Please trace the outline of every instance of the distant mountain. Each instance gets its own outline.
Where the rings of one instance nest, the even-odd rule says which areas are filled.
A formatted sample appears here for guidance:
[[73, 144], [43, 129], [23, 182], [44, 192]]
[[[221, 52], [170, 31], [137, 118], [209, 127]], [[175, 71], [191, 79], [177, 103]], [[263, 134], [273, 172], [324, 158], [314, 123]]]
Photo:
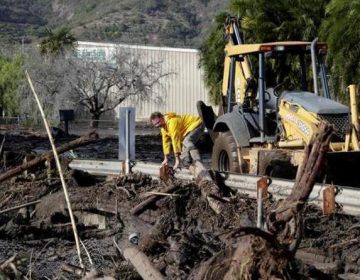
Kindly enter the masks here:
[[35, 41], [42, 37], [46, 28], [54, 29], [61, 26], [69, 26], [78, 40], [93, 41], [120, 42], [124, 43], [150, 45], [181, 47], [198, 47], [202, 37], [208, 32], [215, 15], [226, 8], [230, 0], [133, 0], [51, 0], [0, 0], [0, 42], [30, 42]]

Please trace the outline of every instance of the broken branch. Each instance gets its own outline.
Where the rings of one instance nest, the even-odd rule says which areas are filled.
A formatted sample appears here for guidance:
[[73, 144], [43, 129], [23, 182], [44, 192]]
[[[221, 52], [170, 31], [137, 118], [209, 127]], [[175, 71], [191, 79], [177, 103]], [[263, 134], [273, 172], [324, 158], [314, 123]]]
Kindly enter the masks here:
[[[151, 204], [155, 202], [161, 198], [161, 196], [151, 196], [133, 208], [132, 209], [130, 212], [132, 215], [137, 215], [141, 213], [146, 210], [147, 207]], [[173, 186], [164, 190], [165, 193], [170, 193], [174, 191], [179, 187], [177, 186]]]
[[38, 201], [35, 201], [27, 203], [13, 207], [0, 211], [0, 214], [2, 214], [15, 210], [23, 208], [29, 206], [37, 204], [41, 202], [41, 200], [36, 200]]
[[181, 196], [177, 194], [172, 194], [160, 192], [150, 191], [147, 192], [145, 192], [145, 194], [150, 196], [151, 195], [167, 196], [172, 197]]

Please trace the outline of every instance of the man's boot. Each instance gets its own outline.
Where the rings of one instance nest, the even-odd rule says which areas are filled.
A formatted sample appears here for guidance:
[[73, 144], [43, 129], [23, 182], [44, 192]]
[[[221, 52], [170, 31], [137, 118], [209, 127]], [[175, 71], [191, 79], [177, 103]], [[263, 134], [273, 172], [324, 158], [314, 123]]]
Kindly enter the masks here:
[[190, 149], [190, 154], [193, 161], [197, 161], [201, 162], [201, 158], [200, 153], [198, 149], [192, 149], [191, 151]]

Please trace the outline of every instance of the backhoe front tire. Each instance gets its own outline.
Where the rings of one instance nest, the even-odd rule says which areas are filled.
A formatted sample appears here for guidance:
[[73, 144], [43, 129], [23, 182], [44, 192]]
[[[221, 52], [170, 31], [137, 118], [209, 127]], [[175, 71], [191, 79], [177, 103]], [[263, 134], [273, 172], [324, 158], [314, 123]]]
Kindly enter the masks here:
[[213, 148], [212, 157], [212, 169], [218, 171], [225, 172], [229, 172], [240, 173], [240, 168], [235, 140], [233, 136], [230, 131], [228, 131], [223, 133], [219, 133], [218, 137], [215, 140]]

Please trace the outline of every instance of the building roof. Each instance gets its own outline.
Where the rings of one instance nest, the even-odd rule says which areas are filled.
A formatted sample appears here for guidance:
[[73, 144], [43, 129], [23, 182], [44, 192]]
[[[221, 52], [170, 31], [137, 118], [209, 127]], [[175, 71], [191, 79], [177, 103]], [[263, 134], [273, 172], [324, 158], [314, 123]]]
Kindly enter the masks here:
[[85, 47], [83, 46], [90, 47], [106, 47], [110, 48], [121, 47], [133, 49], [137, 49], [156, 50], [166, 51], [179, 52], [189, 52], [196, 53], [199, 51], [196, 49], [180, 48], [162, 47], [152, 46], [136, 45], [111, 43], [93, 42], [77, 41], [79, 47]]

